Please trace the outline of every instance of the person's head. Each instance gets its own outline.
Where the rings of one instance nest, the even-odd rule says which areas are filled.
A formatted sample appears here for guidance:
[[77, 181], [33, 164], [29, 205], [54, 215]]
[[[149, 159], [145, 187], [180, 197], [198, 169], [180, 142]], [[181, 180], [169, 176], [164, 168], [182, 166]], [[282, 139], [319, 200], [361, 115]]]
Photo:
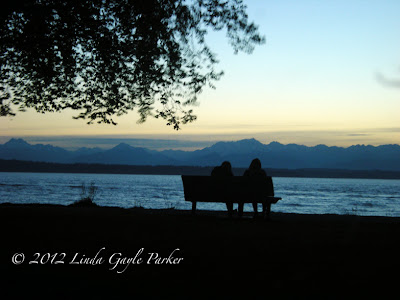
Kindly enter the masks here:
[[261, 161], [257, 158], [255, 159], [253, 159], [250, 165], [249, 169], [253, 170], [257, 170], [261, 169]]
[[231, 170], [231, 163], [229, 161], [225, 161], [221, 164], [221, 168], [225, 170]]

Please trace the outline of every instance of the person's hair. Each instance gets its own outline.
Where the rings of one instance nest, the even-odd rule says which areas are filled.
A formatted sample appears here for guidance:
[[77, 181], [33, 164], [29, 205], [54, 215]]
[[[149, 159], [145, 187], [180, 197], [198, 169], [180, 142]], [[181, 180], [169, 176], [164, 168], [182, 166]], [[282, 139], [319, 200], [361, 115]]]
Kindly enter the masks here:
[[253, 159], [250, 165], [249, 169], [255, 170], [257, 169], [261, 169], [261, 161], [257, 158], [255, 159]]
[[231, 163], [228, 161], [224, 161], [221, 165], [222, 168], [225, 168], [230, 170], [231, 168]]

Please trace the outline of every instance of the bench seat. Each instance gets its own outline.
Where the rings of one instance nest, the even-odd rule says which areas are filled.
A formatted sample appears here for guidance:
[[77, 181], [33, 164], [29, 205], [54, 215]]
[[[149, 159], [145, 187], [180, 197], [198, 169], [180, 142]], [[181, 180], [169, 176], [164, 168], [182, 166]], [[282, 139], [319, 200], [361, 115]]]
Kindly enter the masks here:
[[203, 176], [192, 176], [182, 175], [182, 179], [184, 190], [185, 200], [192, 202], [192, 213], [195, 213], [197, 202], [244, 203], [262, 203], [264, 208], [264, 215], [269, 216], [271, 204], [277, 203], [282, 198], [274, 196], [274, 191], [272, 179], [271, 177], [259, 178], [239, 176], [225, 177]]

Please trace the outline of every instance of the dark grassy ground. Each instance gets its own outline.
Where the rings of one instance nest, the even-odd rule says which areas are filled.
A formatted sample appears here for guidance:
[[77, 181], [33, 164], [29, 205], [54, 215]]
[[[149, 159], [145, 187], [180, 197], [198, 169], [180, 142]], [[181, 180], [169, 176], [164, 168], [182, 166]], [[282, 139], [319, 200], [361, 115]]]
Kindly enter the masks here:
[[[226, 213], [202, 212], [193, 217], [188, 211], [165, 210], [148, 210], [96, 207], [88, 208], [42, 205], [0, 205], [1, 251], [1, 299], [18, 298], [38, 298], [49, 296], [54, 299], [66, 298], [77, 299], [120, 299], [122, 294], [128, 299], [165, 298], [178, 299], [218, 299], [239, 296], [243, 299], [293, 298], [340, 299], [377, 295], [381, 298], [398, 290], [399, 270], [400, 220], [396, 218], [324, 215], [272, 214], [272, 220], [227, 218]], [[117, 274], [126, 266], [120, 266], [113, 270], [109, 258], [115, 253], [121, 253], [122, 257], [133, 258], [142, 247], [142, 264], [129, 265], [123, 273]], [[146, 263], [151, 253], [157, 252], [161, 256], [166, 257], [177, 248], [174, 256], [184, 258], [179, 265], [158, 265]], [[103, 247], [97, 258], [102, 257], [104, 262], [98, 265], [69, 265], [76, 252], [79, 257], [93, 257]], [[46, 253], [52, 254], [58, 253], [53, 262], [29, 264], [37, 252], [47, 261]], [[24, 253], [25, 261], [20, 265], [13, 265], [12, 258], [15, 253]], [[62, 258], [61, 253], [65, 253], [64, 264], [53, 264]]]

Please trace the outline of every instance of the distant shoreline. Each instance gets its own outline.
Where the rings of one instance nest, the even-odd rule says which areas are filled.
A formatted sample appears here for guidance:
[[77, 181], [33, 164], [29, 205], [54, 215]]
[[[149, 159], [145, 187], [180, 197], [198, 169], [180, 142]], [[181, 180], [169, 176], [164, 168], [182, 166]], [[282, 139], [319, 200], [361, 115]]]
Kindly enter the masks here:
[[[204, 167], [190, 166], [165, 166], [161, 165], [157, 166], [121, 165], [93, 164], [78, 163], [72, 164], [51, 163], [45, 162], [38, 162], [15, 160], [0, 160], [0, 172], [16, 172], [49, 173], [78, 173], [101, 174], [131, 174], [154, 175], [209, 175], [213, 167], [211, 166]], [[276, 177], [291, 177], [314, 178], [343, 178], [366, 179], [400, 179], [400, 171], [368, 170], [325, 169], [273, 169], [265, 168], [269, 176]], [[233, 168], [233, 171], [236, 176], [241, 176], [246, 168]]]

